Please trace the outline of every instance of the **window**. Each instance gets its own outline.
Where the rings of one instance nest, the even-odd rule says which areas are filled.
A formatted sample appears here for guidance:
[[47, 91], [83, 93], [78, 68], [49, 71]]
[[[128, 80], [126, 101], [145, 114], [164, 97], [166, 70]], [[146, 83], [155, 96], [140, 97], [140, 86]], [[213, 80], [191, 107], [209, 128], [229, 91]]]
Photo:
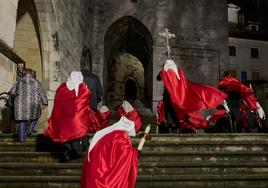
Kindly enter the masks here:
[[238, 23], [238, 13], [240, 9], [240, 7], [239, 7], [234, 4], [230, 3], [229, 5], [228, 3], [228, 21], [232, 23]]
[[229, 46], [229, 55], [232, 56], [236, 56], [236, 47], [234, 46]]
[[258, 59], [259, 57], [259, 49], [257, 48], [251, 48], [251, 58]]
[[137, 0], [131, 0], [131, 2], [137, 3]]
[[252, 72], [252, 80], [260, 80], [260, 72]]
[[254, 24], [250, 24], [249, 27], [249, 29], [252, 31], [256, 31], [254, 32], [259, 31], [259, 26]]
[[241, 81], [243, 82], [247, 81], [247, 72], [246, 71], [242, 71], [241, 74]]

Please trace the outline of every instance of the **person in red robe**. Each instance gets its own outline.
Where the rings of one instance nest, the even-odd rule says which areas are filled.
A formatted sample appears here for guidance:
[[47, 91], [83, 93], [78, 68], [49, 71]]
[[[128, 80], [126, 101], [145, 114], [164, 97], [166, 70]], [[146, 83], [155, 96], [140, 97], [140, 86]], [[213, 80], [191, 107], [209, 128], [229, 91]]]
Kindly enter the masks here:
[[142, 130], [142, 123], [140, 114], [138, 110], [132, 106], [129, 102], [125, 100], [117, 109], [117, 111], [119, 115], [120, 116], [124, 116], [129, 119], [133, 121], [134, 121], [135, 125], [135, 132], [138, 133]]
[[[128, 111], [131, 114], [134, 112], [124, 109], [125, 113], [119, 121], [108, 127], [97, 132], [92, 139], [87, 153], [84, 162], [82, 172], [81, 181], [81, 188], [134, 188], [137, 176], [138, 164], [138, 150], [132, 147], [130, 136], [136, 136], [136, 131], [134, 130], [139, 130], [136, 123], [140, 124], [136, 115], [132, 115], [128, 115]], [[135, 118], [131, 120], [127, 118]], [[122, 104], [123, 108], [127, 105], [123, 105]]]
[[244, 84], [239, 80], [238, 79], [228, 75], [221, 79], [219, 83], [219, 88], [220, 88], [228, 95], [228, 99], [227, 101], [231, 110], [231, 112], [232, 118], [236, 125], [237, 126], [234, 131], [242, 132], [243, 127], [246, 131], [250, 132], [250, 128], [251, 128], [255, 129], [257, 124], [260, 128], [262, 126], [261, 124], [261, 120], [265, 120], [266, 117], [264, 112], [257, 99], [254, 94], [254, 92], [252, 88]]
[[98, 120], [91, 110], [89, 103], [91, 92], [83, 81], [83, 77], [80, 71], [73, 71], [67, 81], [68, 82], [63, 83], [57, 88], [52, 113], [48, 121], [48, 126], [44, 134], [49, 137], [55, 142], [64, 144], [65, 151], [64, 154], [64, 158], [68, 159], [69, 158], [76, 158], [81, 155], [85, 148], [81, 144], [82, 138], [90, 132], [95, 132], [100, 129], [100, 125]]
[[169, 59], [165, 63], [159, 74], [163, 82], [165, 89], [169, 95], [170, 101], [169, 101], [175, 113], [180, 125], [183, 129], [188, 130], [191, 132], [196, 132], [200, 128], [209, 128], [208, 123], [205, 117], [201, 116], [200, 111], [206, 109], [215, 108], [223, 103], [227, 97], [225, 93], [216, 88], [209, 86], [195, 83], [187, 79], [182, 69], [178, 68], [173, 60]]

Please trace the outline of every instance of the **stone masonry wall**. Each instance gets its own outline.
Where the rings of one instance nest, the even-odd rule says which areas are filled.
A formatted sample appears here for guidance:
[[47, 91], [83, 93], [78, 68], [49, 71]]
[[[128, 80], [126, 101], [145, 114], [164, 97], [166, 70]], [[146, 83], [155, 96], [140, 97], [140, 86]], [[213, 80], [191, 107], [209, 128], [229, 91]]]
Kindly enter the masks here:
[[56, 47], [59, 51], [60, 59], [58, 66], [60, 66], [61, 77], [61, 81], [65, 81], [69, 75], [71, 71], [76, 70], [80, 70], [80, 61], [83, 47], [89, 45], [88, 39], [90, 34], [87, 32], [89, 28], [89, 24], [87, 24], [88, 15], [87, 14], [90, 5], [90, 1], [78, 0], [75, 1], [71, 0], [59, 0], [57, 1], [53, 1], [53, 8], [56, 16], [57, 30], [55, 34], [54, 38], [56, 42]]
[[139, 20], [147, 27], [151, 34], [154, 41], [153, 52], [153, 78], [154, 82], [153, 97], [153, 111], [162, 94], [162, 83], [155, 80], [157, 74], [166, 58], [164, 44], [165, 46], [165, 40], [158, 36], [159, 32], [163, 31], [165, 27], [169, 27], [170, 31], [176, 34], [176, 38], [171, 41], [171, 45], [174, 50], [174, 55], [173, 57], [178, 64], [180, 63], [185, 70], [186, 74], [190, 79], [198, 82], [202, 81], [207, 84], [216, 85], [219, 77], [224, 71], [228, 63], [228, 45], [227, 6], [225, 1], [209, 0], [196, 1], [194, 0], [145, 0], [136, 2], [119, 0], [103, 0], [101, 1], [96, 1], [94, 17], [93, 40], [94, 47], [93, 52], [93, 68], [102, 78], [103, 72], [103, 65], [105, 61], [104, 52], [104, 37], [110, 25], [123, 16], [131, 16]]

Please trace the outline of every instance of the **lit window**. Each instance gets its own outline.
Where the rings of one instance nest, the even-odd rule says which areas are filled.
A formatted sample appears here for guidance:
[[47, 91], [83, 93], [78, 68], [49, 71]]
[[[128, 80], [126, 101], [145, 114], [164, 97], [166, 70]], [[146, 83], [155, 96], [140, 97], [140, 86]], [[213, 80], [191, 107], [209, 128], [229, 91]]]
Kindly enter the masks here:
[[259, 57], [259, 49], [257, 48], [251, 48], [251, 58], [258, 59]]
[[236, 56], [236, 47], [234, 46], [229, 46], [229, 55], [232, 56]]
[[252, 31], [256, 31], [254, 32], [259, 31], [259, 26], [254, 24], [250, 24], [249, 27], [249, 29]]

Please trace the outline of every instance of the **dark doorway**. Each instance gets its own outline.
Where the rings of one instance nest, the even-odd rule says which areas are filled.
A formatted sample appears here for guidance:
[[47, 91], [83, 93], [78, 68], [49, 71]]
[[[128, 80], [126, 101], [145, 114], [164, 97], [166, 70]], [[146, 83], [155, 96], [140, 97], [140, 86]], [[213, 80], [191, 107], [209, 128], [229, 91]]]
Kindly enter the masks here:
[[134, 80], [130, 79], [128, 79], [125, 83], [125, 99], [129, 100], [133, 100], [137, 99], [137, 85]]
[[[105, 94], [105, 98], [108, 104], [114, 103], [117, 101], [122, 101], [126, 96], [130, 97], [134, 97], [132, 93], [126, 94], [123, 88], [124, 88], [126, 83], [124, 82], [119, 83], [115, 78], [126, 78], [130, 76], [137, 80], [136, 86], [136, 90], [141, 92], [134, 94], [136, 95], [136, 99], [142, 102], [146, 108], [151, 108], [152, 102], [153, 65], [152, 52], [153, 40], [151, 34], [147, 28], [142, 22], [135, 18], [130, 16], [126, 16], [121, 18], [112, 24], [108, 29], [105, 35], [104, 43], [105, 59], [103, 70], [103, 81]], [[135, 63], [140, 62], [143, 68], [134, 69], [130, 72], [134, 66], [128, 64], [131, 62]], [[130, 61], [120, 60], [123, 54], [130, 54]], [[128, 71], [122, 70], [124, 66], [129, 66]], [[123, 66], [118, 66], [118, 62], [125, 62], [125, 64], [120, 64]], [[142, 72], [142, 79], [140, 74], [136, 74], [138, 72]], [[140, 80], [144, 80], [141, 85]], [[134, 76], [139, 75], [138, 79]], [[132, 83], [128, 83], [129, 85]]]

